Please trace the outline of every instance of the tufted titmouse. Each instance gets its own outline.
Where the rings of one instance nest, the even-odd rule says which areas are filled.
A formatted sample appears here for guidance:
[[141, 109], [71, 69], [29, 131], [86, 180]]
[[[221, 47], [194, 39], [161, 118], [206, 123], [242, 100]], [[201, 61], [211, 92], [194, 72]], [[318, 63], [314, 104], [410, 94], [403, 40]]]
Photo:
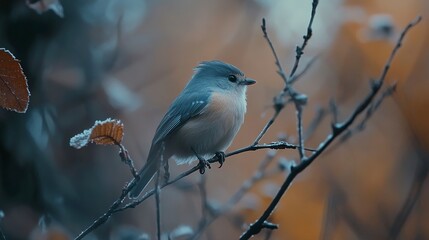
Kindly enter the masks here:
[[229, 146], [243, 123], [246, 110], [246, 87], [257, 82], [246, 77], [239, 69], [232, 65], [219, 61], [206, 61], [199, 64], [194, 70], [194, 75], [181, 93], [174, 101], [161, 121], [155, 133], [145, 166], [140, 170], [138, 182], [131, 190], [129, 196], [133, 198], [137, 198], [153, 177], [160, 166], [161, 158], [165, 161], [174, 156], [177, 164], [191, 163], [195, 159], [200, 159], [200, 172], [203, 172], [208, 163], [204, 160], [218, 154], [223, 161], [224, 152]]

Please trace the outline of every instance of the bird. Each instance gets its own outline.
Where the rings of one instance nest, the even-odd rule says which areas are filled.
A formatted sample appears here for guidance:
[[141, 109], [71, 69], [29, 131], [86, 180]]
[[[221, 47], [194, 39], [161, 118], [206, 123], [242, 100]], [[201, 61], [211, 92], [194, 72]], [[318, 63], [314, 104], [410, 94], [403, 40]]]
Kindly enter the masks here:
[[198, 159], [199, 169], [201, 174], [205, 173], [205, 168], [210, 166], [206, 159], [217, 156], [222, 167], [225, 156], [225, 151], [231, 144], [243, 123], [247, 107], [246, 94], [247, 86], [257, 83], [253, 79], [247, 78], [241, 70], [231, 64], [216, 60], [200, 62], [194, 69], [193, 75], [183, 90], [171, 104], [156, 130], [149, 152], [146, 163], [129, 185], [133, 184], [128, 196], [133, 199], [138, 198], [160, 167], [161, 162], [173, 157], [178, 165], [192, 162]]

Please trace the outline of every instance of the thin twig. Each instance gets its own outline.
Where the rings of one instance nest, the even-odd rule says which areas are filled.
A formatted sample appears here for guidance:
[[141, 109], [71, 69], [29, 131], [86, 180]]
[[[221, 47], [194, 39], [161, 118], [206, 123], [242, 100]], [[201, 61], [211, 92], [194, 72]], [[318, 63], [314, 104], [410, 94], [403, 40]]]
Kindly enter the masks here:
[[302, 77], [313, 65], [319, 57], [319, 55], [318, 55], [314, 57], [304, 66], [304, 69], [300, 72], [294, 75], [288, 79], [288, 82], [290, 85], [294, 83]]
[[305, 157], [304, 145], [303, 130], [303, 123], [302, 118], [303, 106], [298, 104], [296, 104], [297, 118], [298, 139], [299, 143], [299, 149], [300, 160], [302, 161]]
[[296, 49], [296, 56], [294, 65], [289, 75], [289, 78], [292, 78], [294, 75], [298, 67], [301, 57], [304, 53], [304, 50], [309, 40], [312, 36], [312, 26], [313, 22], [316, 12], [317, 7], [319, 0], [313, 0], [312, 4], [312, 8], [311, 13], [310, 20], [307, 27], [307, 33], [303, 37], [304, 40], [301, 46], [297, 46]]
[[271, 118], [266, 124], [262, 130], [259, 134], [254, 141], [252, 145], [257, 145], [261, 139], [266, 133], [267, 131], [271, 126], [274, 122], [278, 116], [281, 110], [281, 109], [276, 108], [275, 111], [275, 112]]
[[263, 18], [261, 27], [264, 37], [267, 41], [270, 47], [275, 59], [275, 63], [278, 68], [278, 70], [277, 72], [284, 81], [284, 82], [287, 87], [288, 83], [288, 80], [286, 75], [283, 69], [276, 52], [272, 43], [268, 36], [266, 28], [266, 23], [265, 18]]
[[380, 107], [382, 103], [385, 99], [386, 98], [390, 96], [395, 92], [397, 84], [395, 83], [386, 88], [378, 99], [375, 100], [367, 110], [364, 118], [358, 125], [356, 128], [357, 129], [364, 129], [366, 125], [366, 124], [376, 110]]
[[[262, 149], [299, 149], [300, 147], [290, 143], [283, 141], [278, 141], [267, 144], [249, 145], [249, 146], [236, 150], [225, 155], [227, 157], [238, 154], [243, 152], [254, 151]], [[308, 148], [303, 148], [304, 150], [312, 152], [316, 151], [316, 150]], [[209, 159], [209, 163], [216, 162], [216, 159], [210, 160]]]
[[[254, 145], [258, 144], [259, 141], [269, 128], [274, 122], [279, 114], [283, 109], [289, 101], [284, 100], [286, 92], [290, 95], [295, 105], [299, 104], [301, 105], [305, 104], [305, 98], [303, 101], [303, 95], [298, 93], [293, 89], [291, 85], [304, 75], [310, 68], [317, 58], [318, 57], [313, 58], [305, 67], [299, 74], [295, 75], [296, 69], [294, 70], [289, 79], [288, 78], [280, 62], [276, 51], [268, 35], [266, 26], [266, 22], [263, 17], [261, 28], [263, 32], [263, 35], [267, 42], [275, 59], [275, 63], [278, 69], [277, 72], [283, 80], [285, 84], [284, 88], [274, 99], [274, 106], [275, 112], [272, 118], [268, 122], [263, 129], [254, 142]], [[308, 41], [311, 37], [311, 27], [313, 20], [311, 19], [307, 29], [308, 29], [307, 34], [304, 38], [304, 42], [300, 49], [304, 49]], [[298, 62], [302, 54], [302, 53], [298, 55], [297, 51], [297, 60]], [[313, 2], [313, 7], [316, 8], [318, 4]], [[315, 9], [313, 9], [311, 13], [315, 15]], [[296, 67], [299, 64], [295, 63]], [[313, 19], [314, 15], [312, 15]]]
[[135, 168], [134, 163], [129, 154], [127, 150], [122, 144], [118, 143], [117, 145], [119, 146], [120, 150], [119, 155], [122, 161], [123, 162], [128, 166], [134, 178], [138, 178], [138, 174], [136, 169]]
[[[294, 76], [298, 67], [303, 51], [307, 45], [309, 40], [312, 35], [312, 26], [318, 3], [318, 0], [313, 0], [312, 5], [312, 10], [309, 23], [307, 27], [307, 34], [303, 36], [304, 41], [301, 46], [297, 46], [296, 51], [296, 56], [294, 65], [288, 78], [284, 72], [281, 64], [278, 59], [276, 51], [267, 33], [265, 19], [263, 19], [261, 28], [263, 32], [264, 37], [267, 41], [269, 45], [275, 59], [275, 62], [278, 68], [277, 72], [282, 78], [285, 84], [283, 91], [278, 94], [275, 99], [283, 99], [286, 93], [291, 97], [293, 102], [295, 103], [295, 107], [297, 112], [297, 127], [299, 142], [299, 148], [298, 148], [301, 161], [305, 157], [304, 147], [304, 143], [302, 123], [302, 115], [303, 107], [307, 101], [307, 97], [304, 95], [297, 92], [292, 86]], [[304, 72], [309, 68], [305, 68], [303, 72]], [[279, 111], [283, 108], [282, 106]], [[311, 65], [312, 61], [311, 63], [307, 65]]]
[[251, 224], [247, 230], [240, 236], [240, 240], [248, 239], [254, 235], [259, 233], [264, 227], [264, 223], [272, 213], [282, 197], [296, 176], [308, 167], [337, 137], [350, 127], [350, 126], [355, 120], [372, 102], [375, 96], [379, 91], [383, 83], [389, 69], [391, 63], [396, 53], [401, 46], [402, 41], [408, 30], [417, 24], [422, 19], [419, 17], [407, 25], [402, 32], [386, 63], [386, 64], [378, 80], [373, 82], [372, 85], [371, 91], [358, 105], [346, 120], [341, 123], [332, 124], [332, 133], [327, 136], [325, 140], [321, 143], [316, 151], [309, 157], [303, 160], [300, 164], [295, 167], [291, 168], [290, 173], [275, 196], [272, 201], [260, 217], [256, 221], [255, 223]]
[[343, 144], [354, 135], [364, 130], [366, 126], [367, 123], [376, 111], [381, 105], [384, 100], [393, 93], [396, 87], [396, 84], [394, 84], [385, 89], [379, 98], [373, 101], [369, 107], [367, 109], [366, 113], [364, 117], [353, 129], [349, 129], [340, 137], [340, 141], [339, 141], [326, 152], [330, 152], [334, 151], [342, 144]]

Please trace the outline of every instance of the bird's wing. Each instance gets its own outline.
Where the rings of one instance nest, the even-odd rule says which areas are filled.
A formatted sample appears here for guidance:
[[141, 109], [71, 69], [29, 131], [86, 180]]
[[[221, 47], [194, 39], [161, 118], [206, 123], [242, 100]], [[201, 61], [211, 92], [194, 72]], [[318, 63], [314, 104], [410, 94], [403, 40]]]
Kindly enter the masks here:
[[190, 119], [203, 113], [209, 102], [210, 94], [209, 92], [201, 93], [192, 93], [188, 92], [183, 94], [182, 94], [173, 102], [168, 111], [162, 120], [156, 131], [149, 154], [147, 162], [143, 168], [139, 172], [140, 179], [133, 179], [132, 183], [136, 180], [135, 186], [131, 190], [129, 196], [132, 198], [137, 198], [151, 180], [159, 167], [159, 157], [163, 155], [161, 145], [163, 140], [169, 135], [176, 131]]
[[190, 119], [203, 113], [205, 108], [208, 106], [210, 95], [209, 93], [188, 93], [186, 94], [182, 94], [173, 102], [168, 111], [164, 117], [161, 121], [156, 131], [155, 136], [152, 143], [154, 145], [162, 141], [166, 137], [170, 134], [178, 130], [184, 124]]

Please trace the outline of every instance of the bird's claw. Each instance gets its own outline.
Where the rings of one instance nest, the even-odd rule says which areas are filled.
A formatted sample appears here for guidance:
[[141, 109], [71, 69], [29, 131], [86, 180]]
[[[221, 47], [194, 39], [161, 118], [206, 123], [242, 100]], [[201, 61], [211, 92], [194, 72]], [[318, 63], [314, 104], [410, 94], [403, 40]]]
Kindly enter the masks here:
[[219, 167], [220, 169], [223, 165], [225, 161], [225, 153], [223, 152], [216, 152], [215, 155], [216, 159], [217, 158], [220, 165]]
[[206, 160], [202, 158], [199, 158], [199, 161], [198, 166], [200, 174], [204, 174], [205, 173], [205, 169], [207, 168], [211, 169], [211, 167], [210, 163]]
[[210, 163], [205, 159], [198, 154], [192, 147], [191, 149], [194, 153], [199, 161], [198, 165], [197, 166], [199, 169], [200, 174], [204, 174], [205, 173], [205, 169], [207, 168], [211, 169]]

